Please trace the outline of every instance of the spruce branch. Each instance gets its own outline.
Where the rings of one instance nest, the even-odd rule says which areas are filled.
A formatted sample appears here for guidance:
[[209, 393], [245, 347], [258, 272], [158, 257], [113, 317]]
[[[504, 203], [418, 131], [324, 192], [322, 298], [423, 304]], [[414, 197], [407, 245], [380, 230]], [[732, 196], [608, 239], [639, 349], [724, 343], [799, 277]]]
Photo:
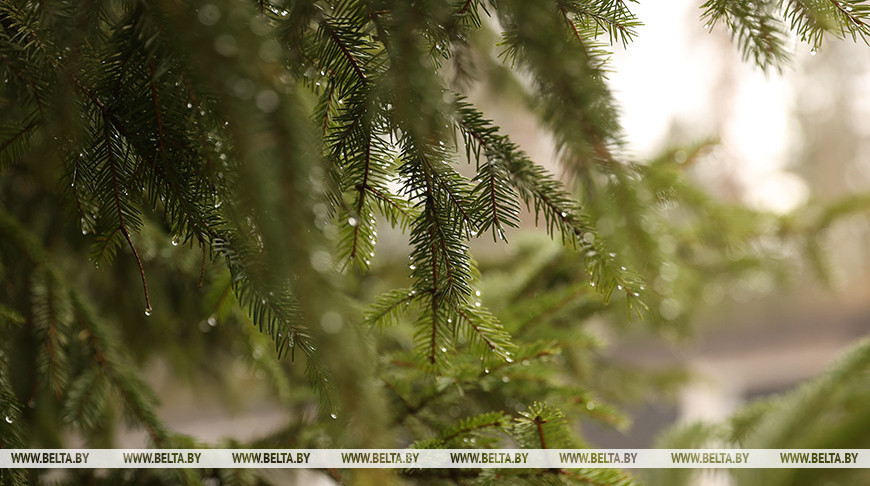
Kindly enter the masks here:
[[156, 402], [149, 388], [125, 362], [120, 350], [121, 346], [102, 322], [85, 299], [69, 282], [58, 267], [51, 260], [41, 245], [10, 215], [0, 207], [0, 233], [4, 234], [7, 241], [15, 245], [19, 252], [34, 265], [44, 269], [48, 278], [67, 290], [75, 322], [86, 335], [95, 361], [100, 371], [111, 383], [136, 421], [145, 427], [149, 435], [158, 446], [168, 444], [169, 436], [166, 428], [155, 414]]
[[113, 149], [113, 143], [111, 133], [108, 125], [105, 125], [103, 130], [105, 137], [105, 144], [112, 178], [113, 194], [117, 215], [120, 230], [127, 242], [131, 250], [138, 265], [143, 286], [145, 302], [145, 310], [146, 314], [150, 314], [151, 310], [151, 306], [146, 278], [144, 268], [142, 262], [129, 234], [125, 220], [124, 211], [122, 207], [120, 191], [120, 186], [118, 180], [117, 161]]

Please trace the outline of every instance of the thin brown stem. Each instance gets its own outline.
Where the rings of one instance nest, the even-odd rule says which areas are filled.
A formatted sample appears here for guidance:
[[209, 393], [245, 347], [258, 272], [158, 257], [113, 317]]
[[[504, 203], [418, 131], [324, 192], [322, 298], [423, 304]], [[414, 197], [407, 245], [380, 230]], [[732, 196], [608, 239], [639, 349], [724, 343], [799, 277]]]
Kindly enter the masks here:
[[145, 302], [145, 308], [147, 313], [151, 313], [151, 307], [149, 294], [145, 272], [141, 259], [133, 243], [125, 222], [120, 197], [120, 190], [114, 154], [112, 147], [111, 135], [108, 123], [104, 128], [104, 133], [108, 156], [110, 163], [110, 168], [112, 176], [114, 192], [114, 199], [119, 221], [119, 226], [121, 231], [133, 253], [138, 265], [143, 286]]

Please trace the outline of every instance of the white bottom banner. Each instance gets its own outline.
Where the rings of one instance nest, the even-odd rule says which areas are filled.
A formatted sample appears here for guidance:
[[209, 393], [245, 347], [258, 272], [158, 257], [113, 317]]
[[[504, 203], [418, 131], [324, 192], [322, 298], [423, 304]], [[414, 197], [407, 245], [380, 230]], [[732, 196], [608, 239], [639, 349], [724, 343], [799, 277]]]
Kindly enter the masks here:
[[397, 468], [406, 469], [429, 468], [555, 468], [563, 469], [584, 468], [614, 468], [623, 469], [646, 468], [870, 468], [870, 449], [562, 449], [248, 449], [0, 449], [0, 468], [294, 468]]

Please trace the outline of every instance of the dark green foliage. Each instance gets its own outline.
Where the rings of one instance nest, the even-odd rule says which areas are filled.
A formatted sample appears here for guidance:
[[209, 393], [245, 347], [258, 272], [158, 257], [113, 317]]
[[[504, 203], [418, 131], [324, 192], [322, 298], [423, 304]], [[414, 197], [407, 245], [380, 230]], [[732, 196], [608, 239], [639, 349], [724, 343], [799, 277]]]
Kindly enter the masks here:
[[805, 42], [811, 45], [814, 50], [820, 49], [825, 32], [840, 38], [848, 36], [855, 40], [862, 39], [866, 44], [870, 38], [870, 5], [861, 0], [787, 0], [748, 2], [732, 2], [721, 0], [709, 0], [703, 6], [707, 26], [711, 28], [720, 21], [727, 25], [742, 51], [745, 59], [751, 58], [763, 68], [778, 68], [789, 59], [787, 28], [791, 29]]
[[[605, 361], [590, 322], [603, 320], [619, 326], [639, 317], [665, 333], [683, 333], [706, 282], [724, 285], [765, 272], [785, 278], [788, 266], [776, 249], [797, 245], [815, 260], [818, 236], [836, 218], [867, 208], [867, 197], [851, 197], [808, 216], [774, 217], [719, 202], [688, 182], [684, 173], [706, 143], [641, 163], [625, 157], [617, 110], [606, 82], [610, 46], [632, 41], [640, 22], [622, 0], [464, 0], [433, 2], [386, 0], [44, 1], [0, 0], [0, 411], [1, 447], [64, 447], [70, 431], [94, 447], [112, 447], [119, 432], [139, 429], [154, 447], [193, 447], [201, 444], [171, 432], [158, 415], [158, 399], [139, 370], [160, 359], [194, 388], [216, 383], [227, 402], [250, 393], [227, 369], [249, 368], [292, 419], [267, 437], [209, 445], [232, 447], [585, 447], [576, 425], [588, 419], [625, 427], [618, 405], [643, 387], [648, 375], [622, 372]], [[868, 7], [864, 2], [709, 2], [702, 16], [728, 25], [743, 51], [764, 67], [782, 65], [787, 26], [817, 48], [824, 32], [867, 40]], [[470, 101], [471, 92], [488, 81], [514, 86], [555, 140], [565, 182], [533, 160]], [[607, 470], [424, 471], [380, 472], [330, 472], [345, 483], [385, 481], [550, 484], [633, 484], [629, 474]], [[63, 478], [68, 484], [226, 481], [237, 485], [265, 480], [253, 471], [177, 471], [76, 472]], [[510, 259], [471, 254], [474, 246], [503, 251], [507, 237], [534, 220], [551, 238], [512, 237]], [[40, 472], [0, 471], [3, 483], [21, 484], [43, 480]], [[409, 243], [378, 244], [388, 225]]]

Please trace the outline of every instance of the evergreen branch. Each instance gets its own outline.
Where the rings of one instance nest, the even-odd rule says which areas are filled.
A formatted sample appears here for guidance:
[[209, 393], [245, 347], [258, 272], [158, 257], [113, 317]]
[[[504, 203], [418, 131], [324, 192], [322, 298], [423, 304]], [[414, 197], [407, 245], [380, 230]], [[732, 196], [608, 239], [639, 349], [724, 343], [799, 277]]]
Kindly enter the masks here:
[[[164, 177], [175, 197], [170, 201], [175, 201], [183, 212], [183, 216], [187, 223], [189, 228], [194, 228], [200, 241], [204, 240], [202, 235], [206, 233], [211, 241], [223, 237], [209, 225], [201, 216], [201, 212], [196, 209], [194, 204], [184, 195], [184, 191], [179, 186], [178, 178], [170, 175]], [[149, 161], [157, 168], [155, 159], [150, 148], [138, 144], [137, 140], [118, 117], [108, 108], [104, 101], [83, 83], [78, 76], [73, 75], [72, 79], [76, 87], [102, 112], [104, 119], [128, 141], [133, 143], [142, 158]], [[144, 279], [144, 271], [135, 249], [128, 238], [128, 244], [130, 244], [139, 265], [146, 297], [146, 308], [149, 308], [147, 286]], [[153, 91], [155, 110], [158, 121], [160, 116], [156, 95], [156, 91]], [[164, 168], [171, 169], [174, 164], [165, 164]], [[194, 100], [192, 91], [188, 90], [192, 100]], [[109, 138], [107, 143], [111, 143]]]
[[366, 190], [373, 194], [377, 198], [385, 204], [391, 207], [397, 211], [402, 215], [405, 220], [410, 219], [412, 216], [410, 212], [404, 207], [398, 204], [391, 198], [386, 194], [371, 186], [367, 186]]
[[9, 214], [0, 207], [0, 232], [35, 266], [44, 268], [48, 277], [69, 291], [70, 301], [77, 323], [86, 334], [97, 363], [106, 375], [112, 381], [124, 400], [128, 408], [146, 428], [149, 434], [158, 446], [165, 446], [169, 437], [164, 426], [153, 412], [152, 398], [148, 398], [150, 388], [131, 372], [121, 356], [115, 353], [121, 347], [102, 324], [83, 296], [71, 285], [59, 268], [55, 266], [35, 237], [26, 230]]
[[852, 8], [847, 8], [842, 1], [834, 0], [829, 0], [831, 4], [835, 6], [838, 11], [853, 24], [854, 24], [863, 34], [867, 27], [867, 24], [863, 20], [853, 13]]
[[469, 152], [478, 156], [481, 150], [489, 163], [498, 165], [509, 174], [509, 182], [516, 189], [528, 208], [534, 209], [536, 215], [543, 213], [547, 232], [552, 236], [555, 228], [561, 233], [563, 243], [582, 250], [587, 262], [587, 272], [591, 281], [603, 296], [606, 303], [614, 289], [626, 289], [629, 305], [637, 297], [641, 284], [636, 277], [620, 266], [616, 265], [603, 245], [594, 226], [590, 224], [572, 196], [563, 189], [562, 184], [537, 165], [508, 138], [499, 134], [497, 129], [466, 101], [460, 99], [456, 101], [457, 116], [454, 122], [465, 137]]
[[153, 102], [156, 119], [156, 125], [158, 136], [158, 142], [160, 150], [164, 152], [166, 151], [166, 146], [164, 138], [163, 126], [159, 101], [158, 89], [156, 83], [156, 69], [154, 60], [152, 57], [149, 61], [149, 65], [151, 77], [151, 91]]
[[327, 136], [329, 128], [330, 120], [331, 103], [335, 89], [336, 84], [333, 80], [328, 83], [328, 88], [323, 98], [324, 100], [324, 108], [322, 128], [322, 135], [324, 138]]
[[[593, 39], [598, 33], [597, 28], [609, 33], [611, 45], [618, 39], [625, 45], [636, 35], [635, 28], [641, 24], [630, 11], [624, 1], [603, 0], [588, 2], [581, 2], [570, 0], [560, 0], [559, 9], [568, 17], [568, 11], [573, 12], [584, 25], [594, 24], [596, 31], [590, 33]], [[576, 25], [572, 21], [572, 28], [582, 43], [582, 37]]]
[[457, 437], [473, 433], [477, 431], [489, 428], [499, 428], [503, 427], [510, 422], [510, 418], [501, 412], [492, 412], [467, 419], [462, 421], [450, 430], [447, 431], [446, 434], [439, 438], [439, 441], [444, 444], [448, 444], [452, 440]]
[[[0, 144], [0, 172], [8, 165], [11, 165], [17, 162], [17, 158], [20, 153], [25, 150], [33, 131], [35, 131], [40, 125], [40, 121], [34, 114], [30, 119], [23, 127], [17, 128], [6, 138]], [[5, 135], [2, 130], [7, 127], [0, 125], [0, 135]]]
[[27, 79], [21, 71], [15, 68], [15, 67], [9, 60], [5, 54], [0, 54], [0, 58], [10, 71], [24, 83], [27, 85], [33, 96], [41, 116], [44, 116], [44, 106], [39, 94], [39, 92], [35, 84], [32, 80]]
[[352, 247], [349, 258], [353, 260], [356, 256], [360, 229], [364, 223], [362, 220], [362, 211], [365, 200], [365, 195], [368, 188], [368, 182], [370, 170], [371, 158], [371, 139], [367, 136], [365, 142], [364, 157], [363, 178], [361, 185], [358, 189], [358, 198], [356, 207], [356, 211], [360, 218], [358, 224], [354, 226], [353, 233], [353, 240]]
[[[437, 296], [438, 288], [438, 264], [437, 251], [433, 231], [430, 227], [430, 240], [433, 241], [432, 246], [432, 254], [433, 256], [431, 264], [432, 270], [432, 285], [431, 306], [431, 328], [430, 347], [429, 360], [430, 364], [434, 365], [436, 360], [436, 343], [438, 320], [438, 300]], [[449, 263], [447, 266], [448, 274], [448, 282], [452, 277], [450, 270]]]
[[507, 348], [516, 348], [510, 341], [510, 335], [503, 329], [493, 315], [487, 313], [485, 316], [478, 316], [479, 311], [470, 307], [456, 306], [453, 309], [473, 330], [478, 339], [481, 339], [489, 350], [507, 362], [513, 361]]
[[547, 423], [547, 420], [543, 419], [540, 415], [536, 415], [533, 420], [536, 426], [537, 431], [540, 443], [542, 449], [547, 449], [547, 445], [543, 429], [543, 424]]
[[704, 9], [703, 18], [711, 29], [718, 21], [723, 21], [731, 31], [732, 37], [736, 39], [745, 60], [752, 56], [760, 67], [766, 70], [772, 67], [779, 69], [784, 62], [788, 61], [789, 56], [785, 48], [785, 35], [781, 20], [774, 15], [774, 3], [770, 0], [762, 0], [755, 2], [735, 2], [724, 0], [709, 0], [700, 7]]
[[[529, 316], [527, 319], [521, 322], [516, 333], [521, 334], [534, 324], [545, 321], [549, 317], [558, 313], [576, 301], [581, 296], [589, 294], [588, 285], [577, 284], [572, 291], [553, 304], [548, 306], [540, 312]], [[593, 304], [596, 310], [600, 310], [605, 307], [598, 297]]]
[[0, 146], [0, 152], [4, 151], [8, 148], [20, 138], [25, 136], [32, 130], [38, 126], [38, 122], [35, 118], [19, 130], [13, 134], [10, 138], [6, 139]]
[[325, 19], [321, 19], [320, 24], [325, 30], [329, 36], [339, 48], [357, 75], [362, 84], [366, 85], [368, 81], [360, 66], [358, 61], [350, 51], [348, 47], [339, 37], [334, 30]]
[[59, 399], [66, 384], [69, 369], [66, 363], [66, 354], [63, 343], [65, 339], [61, 337], [62, 331], [58, 328], [67, 326], [59, 322], [62, 318], [57, 306], [62, 305], [58, 290], [51, 280], [45, 278], [44, 274], [40, 273], [33, 278], [31, 293], [33, 302], [32, 309], [32, 316], [37, 332], [44, 341], [38, 360], [40, 371], [46, 375], [50, 386]]
[[575, 37], [583, 48], [586, 49], [585, 43], [575, 23], [570, 19], [570, 15], [564, 7], [565, 6], [560, 6], [559, 8], [566, 22], [571, 29]]
[[364, 321], [367, 325], [385, 327], [395, 324], [397, 315], [407, 307], [417, 297], [414, 291], [409, 289], [395, 289], [378, 297], [364, 317]]
[[[439, 186], [443, 189], [443, 193], [452, 205], [453, 209], [459, 212], [461, 217], [461, 221], [465, 223], [465, 227], [473, 231], [475, 227], [475, 221], [466, 210], [464, 201], [459, 197], [445, 178], [440, 177], [437, 171], [429, 170], [433, 183], [430, 187], [431, 190], [435, 191], [435, 186]], [[430, 162], [424, 157], [424, 164], [431, 167]]]
[[110, 130], [108, 125], [104, 125], [104, 133], [107, 152], [114, 190], [113, 194], [119, 223], [119, 227], [121, 232], [125, 238], [137, 262], [139, 269], [144, 291], [146, 316], [151, 313], [151, 307], [147, 283], [143, 264], [135, 247], [126, 226], [120, 198], [120, 191], [116, 166], [116, 159], [113, 150]]

